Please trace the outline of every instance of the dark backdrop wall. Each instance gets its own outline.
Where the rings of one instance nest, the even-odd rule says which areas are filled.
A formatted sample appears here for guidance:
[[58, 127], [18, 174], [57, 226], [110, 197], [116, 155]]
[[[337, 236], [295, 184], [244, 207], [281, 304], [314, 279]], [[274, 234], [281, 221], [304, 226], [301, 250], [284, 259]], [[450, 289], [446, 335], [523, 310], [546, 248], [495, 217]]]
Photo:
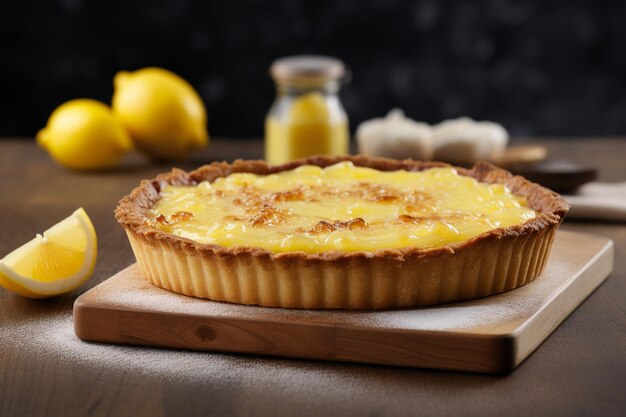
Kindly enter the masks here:
[[132, 70], [147, 66], [163, 66], [183, 76], [199, 90], [208, 108], [210, 133], [215, 136], [248, 137], [262, 135], [264, 116], [274, 97], [273, 84], [266, 71], [274, 58], [303, 53], [328, 54], [342, 58], [353, 71], [352, 82], [344, 87], [341, 95], [353, 126], [367, 118], [383, 115], [394, 106], [402, 107], [412, 117], [430, 122], [462, 115], [502, 122], [515, 136], [542, 135], [626, 135], [626, 1], [438, 1], [434, 0], [356, 1], [269, 1], [99, 1], [71, 0], [30, 2], [8, 0], [0, 3], [0, 136], [31, 136], [42, 126], [52, 110], [66, 100], [86, 96], [108, 102], [112, 94], [112, 76], [120, 69]]

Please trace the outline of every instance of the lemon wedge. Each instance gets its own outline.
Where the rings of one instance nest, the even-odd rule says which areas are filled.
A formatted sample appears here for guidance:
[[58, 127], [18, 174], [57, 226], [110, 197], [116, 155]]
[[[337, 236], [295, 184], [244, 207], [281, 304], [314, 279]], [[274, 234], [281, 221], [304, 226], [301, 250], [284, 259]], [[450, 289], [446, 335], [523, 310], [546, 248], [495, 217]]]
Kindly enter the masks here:
[[93, 273], [97, 256], [97, 239], [95, 230], [84, 208], [80, 208], [71, 215], [32, 240], [16, 249], [0, 260], [0, 284], [9, 290], [31, 298], [45, 298], [69, 292], [83, 284]]

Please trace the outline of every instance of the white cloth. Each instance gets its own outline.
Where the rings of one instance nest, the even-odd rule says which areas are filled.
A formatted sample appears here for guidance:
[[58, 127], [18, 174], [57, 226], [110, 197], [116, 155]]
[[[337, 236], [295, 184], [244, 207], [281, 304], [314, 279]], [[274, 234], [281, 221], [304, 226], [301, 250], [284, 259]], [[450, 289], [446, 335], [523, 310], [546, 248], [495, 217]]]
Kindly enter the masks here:
[[593, 182], [584, 185], [579, 189], [575, 195], [564, 195], [563, 197], [572, 204], [571, 210], [567, 216], [569, 218], [580, 218], [599, 219], [626, 222], [626, 182], [612, 183], [605, 183]]

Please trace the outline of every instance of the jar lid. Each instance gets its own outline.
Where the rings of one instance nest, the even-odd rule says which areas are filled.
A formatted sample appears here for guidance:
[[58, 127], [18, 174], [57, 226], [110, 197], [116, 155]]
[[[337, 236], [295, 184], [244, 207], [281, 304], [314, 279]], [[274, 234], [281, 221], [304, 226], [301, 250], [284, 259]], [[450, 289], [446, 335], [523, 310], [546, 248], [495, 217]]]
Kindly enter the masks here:
[[345, 67], [342, 61], [338, 59], [326, 56], [310, 55], [301, 55], [281, 58], [273, 62], [270, 68], [270, 74], [276, 82], [280, 82], [300, 84], [317, 84], [340, 79], [345, 75]]

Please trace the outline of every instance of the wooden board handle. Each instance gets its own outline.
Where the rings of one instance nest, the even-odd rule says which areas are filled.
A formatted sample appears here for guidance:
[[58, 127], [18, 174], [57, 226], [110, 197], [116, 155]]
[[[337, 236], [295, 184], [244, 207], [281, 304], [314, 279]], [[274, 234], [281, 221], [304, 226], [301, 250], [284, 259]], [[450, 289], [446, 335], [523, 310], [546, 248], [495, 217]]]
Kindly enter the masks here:
[[531, 163], [540, 161], [546, 158], [548, 152], [546, 147], [541, 145], [520, 145], [508, 147], [503, 152], [503, 153], [493, 158], [492, 162], [498, 165], [506, 165], [516, 163]]

